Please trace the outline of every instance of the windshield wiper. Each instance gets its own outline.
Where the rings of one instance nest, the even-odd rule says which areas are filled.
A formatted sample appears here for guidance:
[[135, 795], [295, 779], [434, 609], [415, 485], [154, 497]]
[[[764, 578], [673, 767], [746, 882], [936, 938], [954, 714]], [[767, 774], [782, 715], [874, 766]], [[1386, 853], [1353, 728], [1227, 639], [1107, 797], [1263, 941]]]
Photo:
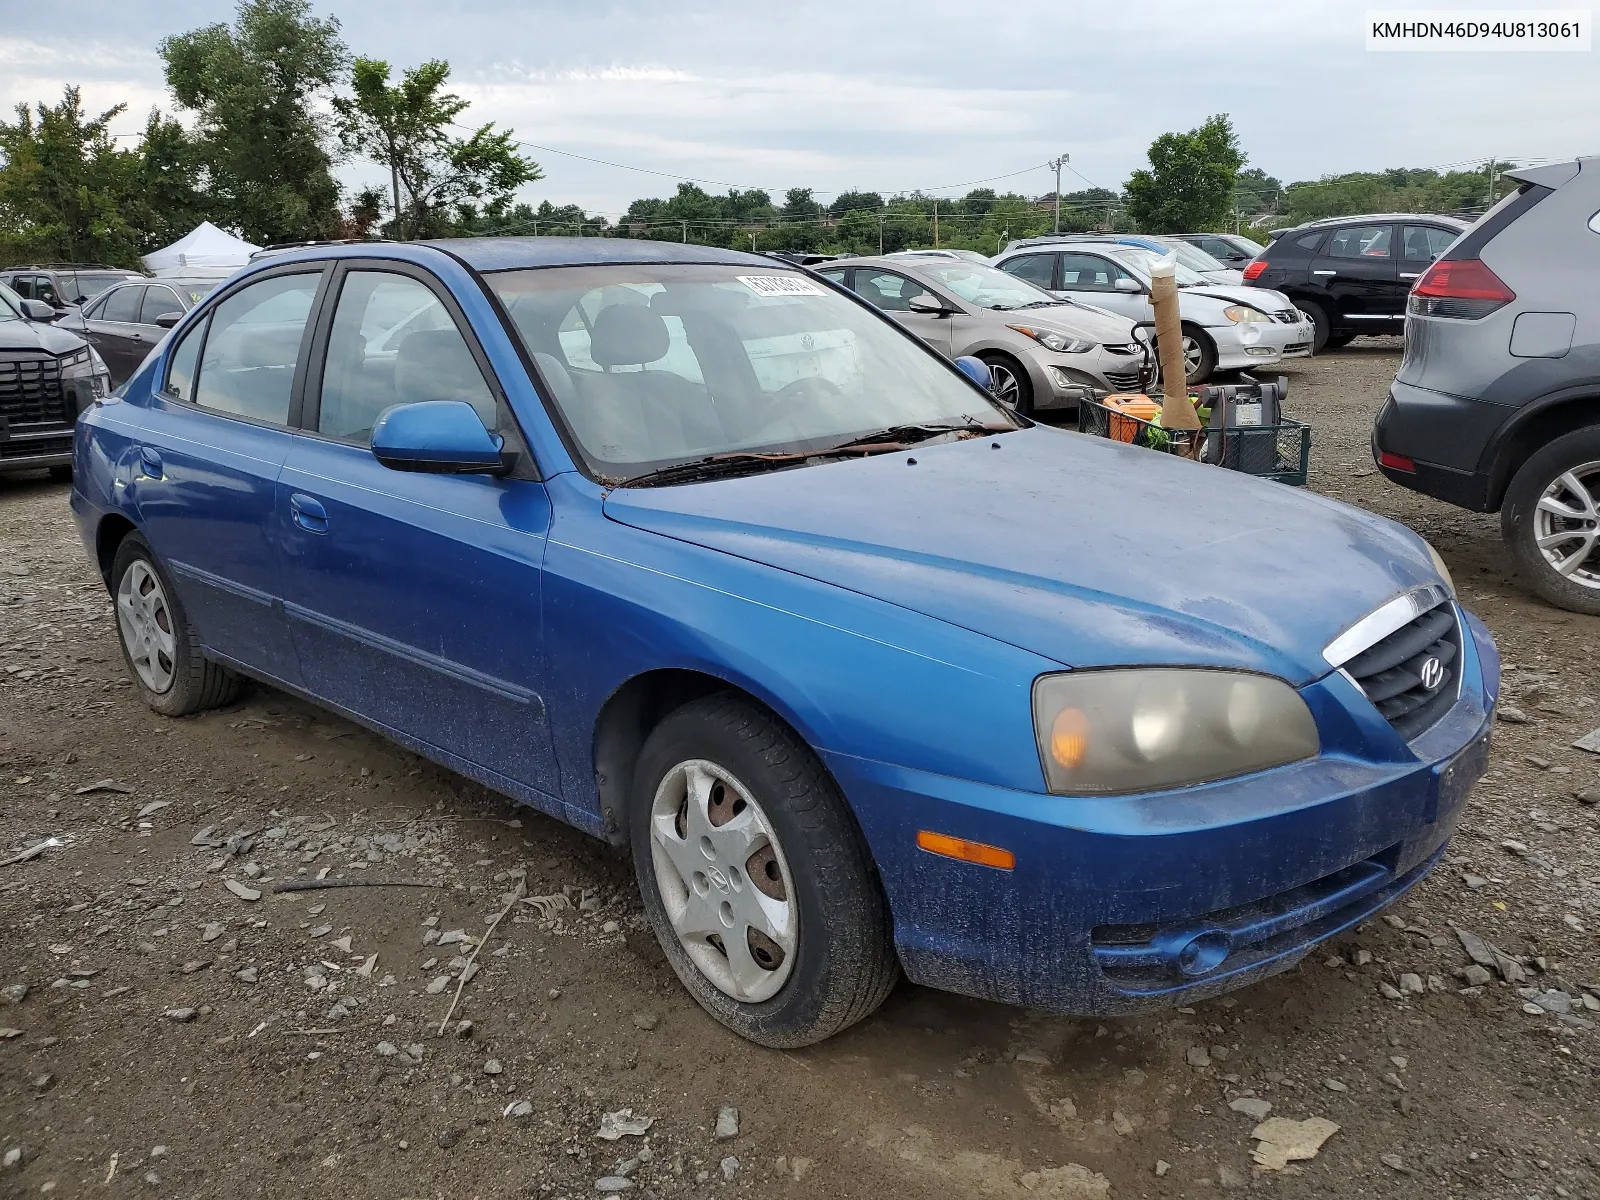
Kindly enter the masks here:
[[1012, 432], [1017, 427], [989, 425], [970, 417], [964, 423], [919, 423], [886, 427], [837, 444], [819, 453], [831, 453], [838, 450], [873, 451], [881, 449], [890, 451], [948, 433], [989, 433]]

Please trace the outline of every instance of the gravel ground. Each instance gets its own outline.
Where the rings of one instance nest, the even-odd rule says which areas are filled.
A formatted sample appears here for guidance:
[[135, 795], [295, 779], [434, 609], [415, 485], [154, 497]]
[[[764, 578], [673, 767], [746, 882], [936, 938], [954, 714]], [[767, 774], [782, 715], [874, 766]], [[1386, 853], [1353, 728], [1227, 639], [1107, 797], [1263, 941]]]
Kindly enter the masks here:
[[[0, 1195], [582, 1197], [614, 1187], [634, 1196], [997, 1198], [1174, 1197], [1238, 1190], [1289, 1196], [1600, 1197], [1596, 1094], [1600, 977], [1600, 812], [1576, 796], [1600, 787], [1600, 760], [1569, 745], [1600, 722], [1597, 620], [1554, 611], [1516, 590], [1493, 518], [1462, 513], [1392, 487], [1370, 467], [1367, 431], [1397, 361], [1396, 343], [1372, 340], [1296, 367], [1288, 411], [1315, 424], [1314, 488], [1408, 522], [1441, 548], [1467, 601], [1492, 627], [1506, 659], [1506, 700], [1526, 721], [1498, 726], [1490, 775], [1474, 794], [1448, 861], [1402, 905], [1275, 979], [1220, 1000], [1153, 1018], [1102, 1022], [1010, 1009], [903, 985], [876, 1016], [823, 1046], [788, 1054], [751, 1047], [713, 1025], [678, 987], [643, 922], [628, 865], [606, 847], [459, 779], [317, 709], [261, 687], [228, 710], [170, 722], [140, 707], [123, 675], [107, 599], [74, 536], [61, 485], [0, 479], [0, 859], [54, 836], [65, 842], [0, 873]], [[1315, 1158], [1262, 1173], [1250, 1133], [1270, 1104], [1271, 1116], [1338, 1124]], [[425, 882], [278, 893], [281, 882]], [[1488, 940], [1478, 972], [1455, 927]], [[440, 1034], [463, 972], [473, 976]]]

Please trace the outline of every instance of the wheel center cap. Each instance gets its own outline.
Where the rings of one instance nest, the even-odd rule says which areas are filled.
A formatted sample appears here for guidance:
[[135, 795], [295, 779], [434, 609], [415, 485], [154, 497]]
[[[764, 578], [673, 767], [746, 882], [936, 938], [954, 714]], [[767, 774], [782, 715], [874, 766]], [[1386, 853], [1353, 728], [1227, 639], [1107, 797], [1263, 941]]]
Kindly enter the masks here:
[[731, 892], [731, 884], [727, 876], [715, 865], [711, 865], [706, 868], [707, 877], [716, 889], [725, 894]]

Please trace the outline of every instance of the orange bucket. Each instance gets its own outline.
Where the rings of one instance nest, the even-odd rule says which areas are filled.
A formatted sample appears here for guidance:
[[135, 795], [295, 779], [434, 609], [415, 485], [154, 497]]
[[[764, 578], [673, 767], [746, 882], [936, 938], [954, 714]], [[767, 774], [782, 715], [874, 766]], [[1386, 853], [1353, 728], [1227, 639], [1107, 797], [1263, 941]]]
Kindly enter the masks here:
[[1155, 420], [1161, 412], [1161, 402], [1151, 399], [1148, 395], [1132, 393], [1118, 393], [1107, 396], [1101, 403], [1111, 411], [1109, 436], [1114, 440], [1132, 443], [1136, 440], [1139, 430], [1138, 421], [1149, 422]]

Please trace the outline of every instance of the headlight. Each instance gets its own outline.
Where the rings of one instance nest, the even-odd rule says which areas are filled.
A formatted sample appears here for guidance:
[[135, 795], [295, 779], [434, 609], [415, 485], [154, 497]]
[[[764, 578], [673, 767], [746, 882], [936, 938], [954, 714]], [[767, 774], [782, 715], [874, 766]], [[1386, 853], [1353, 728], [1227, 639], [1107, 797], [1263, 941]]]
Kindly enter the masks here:
[[[93, 397], [102, 398], [109, 394], [109, 370], [102, 358], [93, 347], [86, 346], [60, 360], [61, 377], [64, 382], [82, 380], [88, 382]], [[88, 401], [80, 401], [86, 405]]]
[[1443, 581], [1451, 595], [1456, 595], [1452, 576], [1446, 564], [1436, 549], [1424, 539], [1424, 544], [1427, 549], [1435, 569]]
[[1097, 343], [1091, 340], [1072, 336], [1053, 331], [1038, 329], [1022, 325], [1009, 325], [1010, 328], [1033, 339], [1050, 350], [1060, 353], [1082, 353], [1093, 349]]
[[1234, 305], [1224, 309], [1224, 316], [1230, 321], [1237, 324], [1271, 323], [1272, 319], [1268, 314], [1247, 305]]
[[1242, 775], [1315, 756], [1321, 747], [1316, 725], [1302, 697], [1284, 681], [1258, 675], [1214, 670], [1160, 668], [1068, 672], [1038, 678], [1033, 695], [1037, 739], [1050, 791], [1059, 794], [1107, 794], [1157, 791]]

